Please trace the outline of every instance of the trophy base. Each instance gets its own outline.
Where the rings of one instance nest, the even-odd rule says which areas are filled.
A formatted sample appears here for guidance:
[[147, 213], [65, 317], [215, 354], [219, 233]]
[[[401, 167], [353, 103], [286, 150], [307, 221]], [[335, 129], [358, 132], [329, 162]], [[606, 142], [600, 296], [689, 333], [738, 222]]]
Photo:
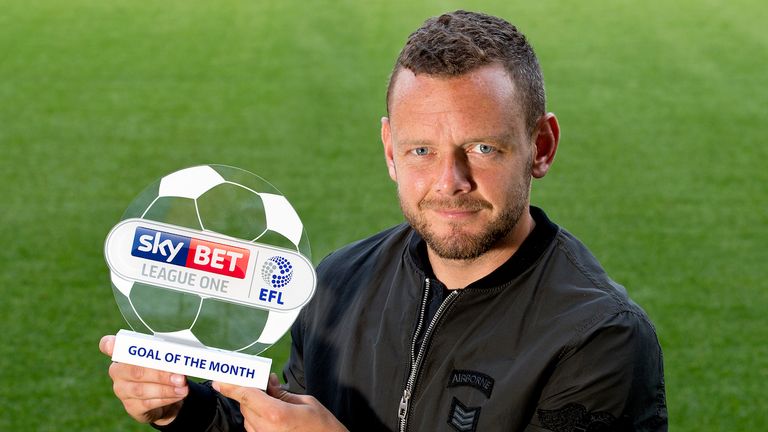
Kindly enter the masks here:
[[165, 340], [158, 337], [121, 329], [116, 336], [112, 360], [118, 362], [228, 383], [246, 387], [253, 387], [266, 390], [272, 359], [200, 346], [196, 346]]

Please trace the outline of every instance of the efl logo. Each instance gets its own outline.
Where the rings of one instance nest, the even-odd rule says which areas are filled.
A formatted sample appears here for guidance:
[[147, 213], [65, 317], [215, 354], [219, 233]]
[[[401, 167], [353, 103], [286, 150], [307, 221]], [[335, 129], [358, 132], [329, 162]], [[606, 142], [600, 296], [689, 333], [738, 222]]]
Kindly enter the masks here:
[[293, 266], [289, 260], [281, 256], [273, 256], [264, 262], [262, 269], [262, 277], [264, 281], [270, 284], [273, 289], [267, 288], [260, 289], [259, 294], [259, 300], [270, 303], [275, 303], [280, 305], [284, 305], [283, 298], [283, 292], [276, 290], [284, 288], [289, 283], [293, 276]]
[[263, 280], [274, 288], [283, 288], [289, 283], [293, 275], [293, 266], [288, 259], [280, 256], [273, 256], [264, 262], [262, 269], [262, 276]]
[[137, 257], [227, 276], [240, 279], [245, 278], [250, 252], [246, 249], [226, 245], [174, 234], [142, 227], [136, 227], [131, 254]]

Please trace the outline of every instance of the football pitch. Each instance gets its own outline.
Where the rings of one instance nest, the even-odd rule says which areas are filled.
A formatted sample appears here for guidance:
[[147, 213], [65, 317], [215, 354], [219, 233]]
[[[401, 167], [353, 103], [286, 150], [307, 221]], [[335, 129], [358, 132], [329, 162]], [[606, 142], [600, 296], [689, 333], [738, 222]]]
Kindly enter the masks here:
[[[149, 430], [132, 422], [113, 395], [107, 369], [110, 360], [98, 352], [98, 338], [126, 326], [115, 304], [103, 255], [104, 238], [137, 193], [164, 174], [189, 166], [210, 163], [238, 166], [267, 178], [290, 199], [306, 224], [315, 263], [337, 247], [402, 221], [393, 185], [387, 175], [378, 135], [386, 82], [394, 60], [407, 35], [427, 17], [463, 7], [499, 15], [516, 24], [531, 40], [544, 70], [549, 109], [558, 115], [563, 134], [555, 165], [545, 179], [534, 182], [532, 200], [554, 220], [585, 242], [615, 279], [624, 285], [655, 323], [664, 352], [671, 431], [768, 431], [768, 265], [768, 147], [766, 141], [768, 46], [768, 8], [761, 0], [709, 1], [462, 2], [242, 1], [6, 0], [0, 8], [0, 318], [0, 430], [71, 431]], [[286, 358], [288, 339], [268, 350], [277, 371]]]

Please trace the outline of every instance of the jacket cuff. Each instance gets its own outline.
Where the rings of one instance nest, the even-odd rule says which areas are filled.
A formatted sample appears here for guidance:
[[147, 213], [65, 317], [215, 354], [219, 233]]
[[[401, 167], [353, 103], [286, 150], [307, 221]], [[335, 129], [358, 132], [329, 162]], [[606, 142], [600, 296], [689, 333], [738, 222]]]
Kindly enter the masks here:
[[181, 408], [175, 419], [167, 425], [162, 426], [151, 423], [150, 425], [157, 430], [169, 432], [180, 431], [199, 430], [203, 424], [206, 427], [212, 423], [216, 412], [216, 399], [215, 392], [210, 386], [187, 380], [189, 388], [189, 392], [184, 400]]

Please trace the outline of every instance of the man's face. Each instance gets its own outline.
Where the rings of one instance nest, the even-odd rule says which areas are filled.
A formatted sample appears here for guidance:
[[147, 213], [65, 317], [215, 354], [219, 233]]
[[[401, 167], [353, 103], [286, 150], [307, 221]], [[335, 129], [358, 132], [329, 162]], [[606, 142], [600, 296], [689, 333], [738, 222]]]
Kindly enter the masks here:
[[434, 253], [445, 259], [474, 259], [508, 239], [521, 216], [528, 210], [532, 162], [536, 149], [526, 130], [524, 117], [514, 85], [505, 70], [500, 65], [489, 65], [458, 77], [448, 78], [414, 74], [405, 68], [399, 71], [390, 102], [390, 118], [382, 119], [382, 135], [390, 176], [397, 182], [400, 204], [407, 220], [420, 233]]

